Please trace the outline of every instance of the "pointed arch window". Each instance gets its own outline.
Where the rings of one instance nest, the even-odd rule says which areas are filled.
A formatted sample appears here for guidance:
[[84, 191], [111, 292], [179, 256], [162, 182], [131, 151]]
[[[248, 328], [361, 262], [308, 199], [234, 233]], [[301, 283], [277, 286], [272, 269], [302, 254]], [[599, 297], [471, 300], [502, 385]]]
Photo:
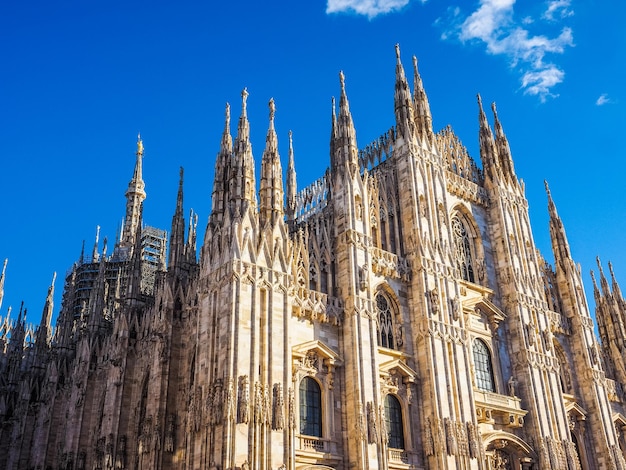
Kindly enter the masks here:
[[404, 434], [403, 427], [402, 410], [400, 402], [395, 396], [388, 394], [385, 398], [385, 417], [388, 436], [388, 447], [396, 449], [404, 449]]
[[472, 244], [469, 235], [465, 226], [458, 215], [454, 215], [451, 220], [454, 243], [456, 254], [457, 264], [461, 277], [465, 280], [471, 282], [475, 282], [475, 276], [473, 263]]
[[381, 293], [376, 296], [376, 306], [378, 317], [378, 344], [383, 347], [392, 349], [396, 349], [397, 342], [395, 341], [394, 332], [393, 314], [390, 303], [386, 296]]
[[317, 381], [310, 377], [306, 377], [301, 380], [299, 391], [300, 421], [300, 433], [309, 436], [322, 437], [322, 417], [321, 390]]
[[473, 352], [475, 371], [476, 386], [481, 390], [492, 392], [495, 392], [495, 383], [494, 379], [491, 355], [489, 349], [485, 343], [485, 342], [479, 339], [475, 339], [473, 343]]

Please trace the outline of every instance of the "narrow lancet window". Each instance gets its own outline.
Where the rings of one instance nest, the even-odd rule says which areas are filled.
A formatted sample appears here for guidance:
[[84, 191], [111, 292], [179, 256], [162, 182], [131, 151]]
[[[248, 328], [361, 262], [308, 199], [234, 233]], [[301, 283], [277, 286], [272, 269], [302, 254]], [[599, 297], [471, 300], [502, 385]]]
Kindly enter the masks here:
[[376, 305], [378, 316], [379, 331], [378, 332], [378, 342], [380, 346], [392, 349], [395, 349], [396, 343], [394, 340], [394, 332], [393, 313], [390, 307], [390, 304], [387, 298], [381, 294], [376, 295]]
[[462, 278], [467, 281], [471, 282], [475, 282], [475, 277], [473, 265], [473, 260], [470, 237], [463, 223], [457, 215], [453, 216], [451, 221], [458, 267]]

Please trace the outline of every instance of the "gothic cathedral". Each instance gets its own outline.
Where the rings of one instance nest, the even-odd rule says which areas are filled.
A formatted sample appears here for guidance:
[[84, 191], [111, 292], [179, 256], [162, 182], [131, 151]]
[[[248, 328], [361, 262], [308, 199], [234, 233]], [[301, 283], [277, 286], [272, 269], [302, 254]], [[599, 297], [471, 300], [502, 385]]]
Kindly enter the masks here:
[[[425, 469], [500, 470], [626, 470], [626, 304], [611, 270], [610, 282], [599, 265], [598, 285], [594, 280], [598, 339], [584, 293], [580, 268], [573, 262], [564, 228], [546, 185], [554, 268], [545, 261], [534, 245], [524, 187], [516, 175], [509, 145], [493, 104], [493, 131], [478, 97], [480, 166], [472, 159], [450, 126], [434, 133], [429, 105], [415, 59], [412, 93], [396, 45], [395, 126], [364, 148], [358, 146], [342, 73], [338, 108], [333, 100], [329, 168], [314, 184], [297, 191], [293, 146], [290, 138], [285, 191], [274, 123], [274, 102], [269, 102], [269, 126], [262, 158], [258, 194], [244, 91], [236, 138], [231, 138], [229, 106], [215, 167], [211, 211], [199, 251], [196, 242], [197, 215], [184, 219], [182, 171], [170, 233], [143, 225], [142, 208], [146, 196], [142, 174], [143, 145], [138, 139], [134, 173], [128, 188], [125, 222], [110, 254], [99, 241], [73, 265], [65, 278], [62, 306], [54, 330], [51, 326], [54, 280], [38, 328], [27, 324], [21, 308], [16, 320], [0, 316], [0, 468], [54, 470], [197, 470], [412, 470]], [[5, 273], [0, 278], [0, 304]]]

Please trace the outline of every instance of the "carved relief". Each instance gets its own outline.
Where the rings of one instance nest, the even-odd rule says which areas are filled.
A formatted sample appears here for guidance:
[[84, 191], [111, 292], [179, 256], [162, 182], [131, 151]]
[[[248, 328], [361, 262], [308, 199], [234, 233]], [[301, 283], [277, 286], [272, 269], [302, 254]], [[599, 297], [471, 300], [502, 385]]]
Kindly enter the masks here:
[[436, 315], [439, 311], [439, 293], [437, 287], [434, 288], [428, 292], [428, 296], [430, 303], [432, 313]]
[[460, 421], [455, 421], [456, 430], [456, 434], [458, 450], [461, 456], [469, 456], [468, 439], [467, 434], [466, 427], [464, 423]]
[[284, 406], [283, 389], [281, 383], [275, 383], [273, 387], [273, 399], [272, 430], [282, 430], [284, 426]]
[[372, 444], [377, 443], [379, 439], [377, 427], [376, 412], [374, 406], [372, 402], [367, 402], [367, 412], [368, 434], [368, 443]]
[[448, 455], [457, 455], [458, 451], [456, 435], [456, 428], [454, 422], [451, 418], [445, 417], [444, 421], [446, 436], [446, 446]]
[[385, 445], [388, 444], [389, 438], [389, 431], [387, 428], [387, 424], [384, 405], [381, 404], [379, 407], [379, 413], [380, 433], [382, 441]]
[[164, 448], [165, 452], [171, 453], [174, 452], [175, 425], [175, 414], [169, 414], [167, 418], [165, 440], [165, 444]]
[[250, 392], [249, 380], [247, 374], [239, 377], [237, 417], [237, 423], [248, 423], [249, 420]]
[[434, 455], [435, 449], [432, 427], [431, 418], [427, 417], [424, 424], [424, 433], [423, 442], [425, 455], [428, 457]]
[[467, 422], [467, 432], [469, 448], [469, 453], [470, 457], [474, 459], [479, 458], [481, 451], [481, 445], [475, 424], [471, 422]]
[[288, 389], [288, 413], [289, 425], [290, 429], [296, 429], [295, 409], [295, 405], [294, 392], [290, 386]]

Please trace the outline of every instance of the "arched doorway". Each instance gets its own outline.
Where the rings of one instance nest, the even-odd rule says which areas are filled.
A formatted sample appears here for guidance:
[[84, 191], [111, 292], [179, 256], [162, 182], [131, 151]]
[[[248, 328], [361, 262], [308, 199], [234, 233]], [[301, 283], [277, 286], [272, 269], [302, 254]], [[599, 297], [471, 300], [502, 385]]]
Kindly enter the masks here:
[[483, 435], [483, 442], [486, 460], [485, 464], [486, 468], [493, 470], [529, 470], [533, 468], [533, 464], [537, 461], [535, 453], [529, 445], [517, 436], [503, 431], [497, 431]]

